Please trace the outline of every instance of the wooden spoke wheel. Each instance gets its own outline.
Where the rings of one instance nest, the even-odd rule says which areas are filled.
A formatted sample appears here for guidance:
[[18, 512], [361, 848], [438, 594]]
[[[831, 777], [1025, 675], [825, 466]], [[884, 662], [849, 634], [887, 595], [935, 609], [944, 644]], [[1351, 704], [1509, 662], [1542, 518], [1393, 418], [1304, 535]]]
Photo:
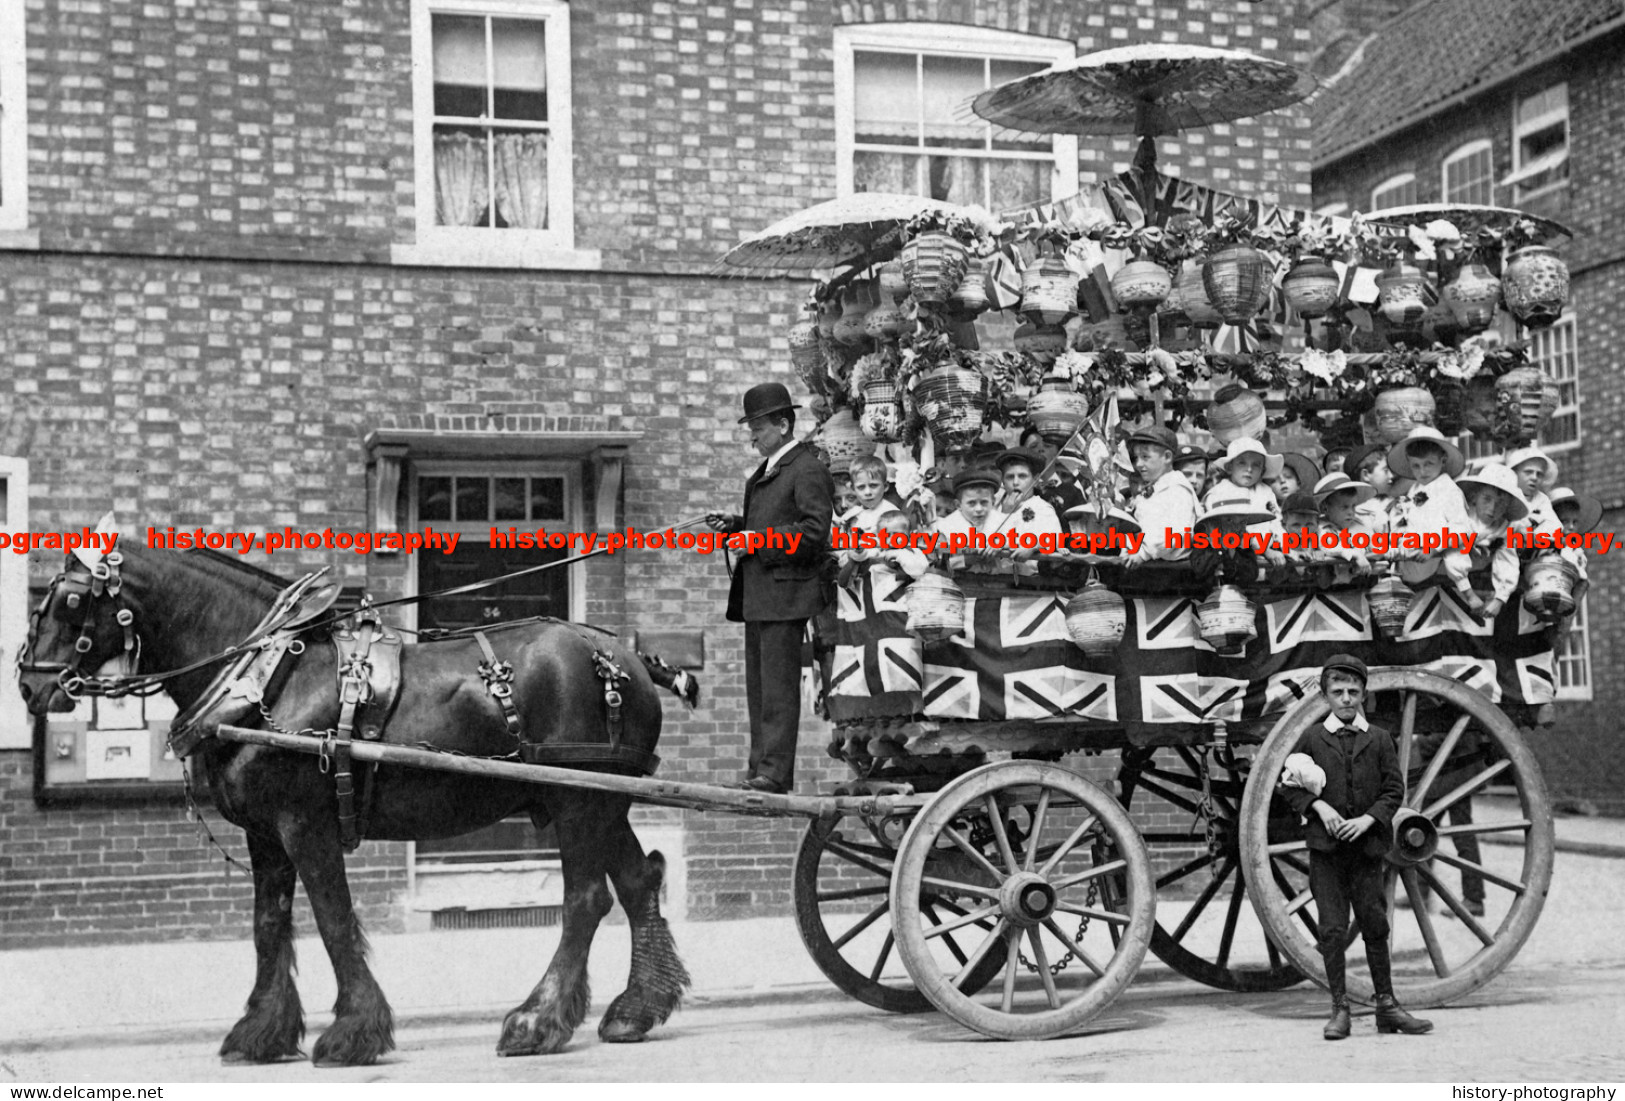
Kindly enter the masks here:
[[[1399, 842], [1390, 851], [1386, 876], [1396, 997], [1409, 1007], [1446, 1005], [1488, 983], [1508, 965], [1534, 929], [1549, 887], [1553, 860], [1553, 830], [1547, 794], [1536, 762], [1511, 721], [1482, 694], [1455, 681], [1414, 670], [1374, 672], [1369, 683], [1368, 711], [1373, 721], [1394, 732], [1407, 791], [1398, 825], [1399, 840], [1421, 848], [1406, 852]], [[1258, 753], [1243, 802], [1241, 844], [1249, 891], [1261, 920], [1282, 951], [1309, 977], [1326, 985], [1312, 924], [1302, 921], [1310, 906], [1308, 886], [1282, 883], [1273, 871], [1282, 857], [1308, 858], [1303, 841], [1271, 842], [1267, 836], [1274, 782], [1304, 733], [1323, 720], [1330, 708], [1317, 692], [1283, 716]], [[1473, 821], [1471, 797], [1491, 784], [1512, 786], [1518, 803], [1513, 816]], [[1352, 958], [1347, 980], [1350, 997], [1368, 1002], [1372, 992], [1363, 964]], [[1481, 882], [1485, 898], [1480, 904], [1456, 873]], [[1477, 845], [1479, 838], [1512, 838], [1522, 845]]]
[[[907, 821], [875, 822], [867, 830], [856, 818], [813, 819], [800, 845], [794, 868], [794, 897], [797, 928], [818, 968], [842, 991], [865, 1004], [893, 1013], [929, 1012], [932, 1003], [917, 990], [895, 947], [889, 897], [896, 845]], [[939, 967], [946, 975], [956, 974], [968, 961], [969, 940], [993, 928], [989, 919], [942, 937], [936, 950]], [[969, 900], [929, 891], [921, 900], [921, 911], [944, 921], [964, 917]], [[1004, 962], [1003, 951], [990, 953], [961, 981], [965, 990], [980, 990], [998, 973]]]
[[[1014, 759], [986, 765], [952, 781], [915, 818], [899, 847], [890, 898], [897, 945], [919, 990], [941, 1011], [980, 1033], [1001, 1039], [1041, 1039], [1073, 1032], [1109, 1005], [1134, 977], [1144, 957], [1155, 920], [1155, 898], [1148, 855], [1127, 813], [1108, 793], [1064, 766]], [[970, 960], [955, 975], [941, 973], [936, 941], [987, 920], [993, 927], [970, 936]], [[1003, 948], [1002, 979], [978, 994], [962, 980]], [[928, 912], [920, 901], [934, 891], [967, 900], [966, 913], [957, 916]]]
[[[1118, 776], [1120, 801], [1133, 815], [1151, 855], [1160, 912], [1150, 940], [1150, 951], [1181, 974], [1212, 987], [1239, 992], [1265, 992], [1283, 989], [1302, 981], [1305, 975], [1270, 940], [1248, 900], [1247, 882], [1242, 870], [1240, 831], [1242, 797], [1251, 761], [1233, 746], [1213, 751], [1183, 746], [1124, 750]], [[1289, 884], [1306, 879], [1307, 862], [1302, 854], [1277, 856], [1275, 871]], [[1270, 836], [1275, 842], [1302, 837], [1295, 817], [1288, 812], [1271, 819]]]

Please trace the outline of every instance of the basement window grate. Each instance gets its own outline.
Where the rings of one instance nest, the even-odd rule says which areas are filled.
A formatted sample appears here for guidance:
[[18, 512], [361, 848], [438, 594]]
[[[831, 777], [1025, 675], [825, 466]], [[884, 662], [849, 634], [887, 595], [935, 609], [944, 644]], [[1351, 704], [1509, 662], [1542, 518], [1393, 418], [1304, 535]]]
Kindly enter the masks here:
[[431, 930], [459, 930], [558, 926], [562, 919], [562, 906], [535, 906], [494, 909], [472, 910], [461, 908], [432, 911], [431, 916]]

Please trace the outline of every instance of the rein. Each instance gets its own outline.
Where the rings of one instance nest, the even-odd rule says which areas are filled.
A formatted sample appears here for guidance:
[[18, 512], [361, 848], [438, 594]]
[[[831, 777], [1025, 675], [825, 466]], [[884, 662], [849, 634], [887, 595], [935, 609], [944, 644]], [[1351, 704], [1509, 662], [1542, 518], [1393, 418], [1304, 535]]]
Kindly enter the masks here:
[[[163, 673], [99, 675], [81, 670], [78, 664], [95, 645], [90, 626], [95, 601], [105, 596], [113, 599], [117, 607], [115, 618], [124, 633], [124, 652], [133, 671], [139, 668], [140, 640], [136, 632], [134, 611], [124, 604], [119, 568], [125, 561], [121, 552], [111, 551], [89, 568], [88, 581], [82, 581], [72, 570], [72, 563], [52, 580], [43, 599], [31, 614], [28, 635], [18, 653], [16, 672], [56, 674], [58, 686], [74, 702], [85, 696], [118, 698], [132, 695], [146, 697], [163, 690], [167, 682], [266, 647], [275, 635], [263, 631], [222, 652]], [[29, 661], [41, 619], [47, 614], [59, 587], [67, 589], [66, 609], [83, 610], [72, 663]], [[612, 552], [606, 547], [553, 562], [536, 565], [488, 579], [417, 595], [364, 604], [365, 609], [414, 604], [441, 597], [465, 594], [500, 585], [509, 580], [573, 564]], [[301, 632], [325, 628], [354, 616], [359, 609], [329, 615], [301, 626]], [[705, 522], [702, 516], [675, 525], [672, 530], [683, 530]]]

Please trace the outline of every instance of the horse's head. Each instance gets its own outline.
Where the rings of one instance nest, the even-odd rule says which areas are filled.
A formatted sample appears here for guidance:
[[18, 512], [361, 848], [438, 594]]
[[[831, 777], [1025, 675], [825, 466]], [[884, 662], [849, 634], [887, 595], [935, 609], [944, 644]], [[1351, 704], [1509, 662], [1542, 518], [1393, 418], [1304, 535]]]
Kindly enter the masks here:
[[72, 710], [99, 668], [116, 657], [127, 656], [131, 673], [139, 659], [140, 643], [135, 629], [136, 611], [123, 592], [123, 555], [115, 550], [106, 554], [77, 552], [68, 554], [64, 568], [53, 580], [45, 596], [31, 617], [27, 639], [18, 659], [19, 691], [32, 714]]

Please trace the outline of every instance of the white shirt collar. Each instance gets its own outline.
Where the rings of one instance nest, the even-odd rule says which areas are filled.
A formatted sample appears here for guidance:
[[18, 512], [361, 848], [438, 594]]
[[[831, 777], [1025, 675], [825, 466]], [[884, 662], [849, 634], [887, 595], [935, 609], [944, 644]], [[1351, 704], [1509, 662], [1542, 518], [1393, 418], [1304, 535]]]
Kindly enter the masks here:
[[[1346, 728], [1334, 713], [1327, 716], [1323, 725], [1327, 731], [1334, 734]], [[1364, 713], [1356, 714], [1355, 720], [1346, 725], [1362, 732], [1368, 730], [1370, 725]]]
[[764, 473], [774, 470], [785, 454], [799, 442], [792, 436], [777, 450], [768, 458], [764, 468]]

